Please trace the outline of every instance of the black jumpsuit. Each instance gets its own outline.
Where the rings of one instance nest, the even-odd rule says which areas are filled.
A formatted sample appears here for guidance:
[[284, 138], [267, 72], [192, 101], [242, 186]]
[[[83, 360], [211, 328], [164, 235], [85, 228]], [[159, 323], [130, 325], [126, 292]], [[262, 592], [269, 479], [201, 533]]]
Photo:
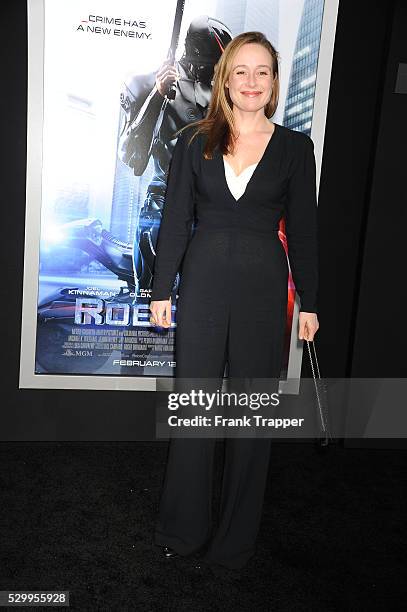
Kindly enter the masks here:
[[[151, 300], [169, 299], [176, 274], [182, 263], [177, 310], [177, 323], [175, 344], [176, 378], [218, 378], [221, 383], [227, 360], [229, 377], [278, 378], [281, 372], [288, 297], [288, 266], [286, 254], [278, 235], [279, 221], [284, 215], [291, 273], [301, 301], [300, 311], [317, 312], [318, 271], [316, 177], [313, 141], [306, 135], [275, 123], [275, 130], [241, 197], [236, 201], [227, 186], [222, 153], [218, 148], [210, 161], [203, 157], [204, 135], [200, 134], [189, 144], [193, 126], [186, 129], [178, 138], [170, 165], [164, 209], [159, 233]], [[215, 438], [174, 438], [170, 442], [167, 466], [155, 536], [155, 544], [170, 546], [183, 556], [193, 552], [209, 542], [205, 560], [232, 568], [241, 568], [255, 552], [255, 541], [260, 523], [269, 460], [270, 438], [226, 438], [219, 523], [211, 539], [212, 472]], [[191, 239], [191, 229], [194, 219], [196, 228]]]

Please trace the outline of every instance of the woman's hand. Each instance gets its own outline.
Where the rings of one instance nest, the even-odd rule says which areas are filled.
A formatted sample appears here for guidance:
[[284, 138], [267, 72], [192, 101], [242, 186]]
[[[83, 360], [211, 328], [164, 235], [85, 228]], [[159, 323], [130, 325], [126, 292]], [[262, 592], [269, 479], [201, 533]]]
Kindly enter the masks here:
[[159, 300], [151, 301], [150, 306], [151, 315], [150, 316], [150, 321], [153, 325], [160, 326], [168, 329], [171, 325], [171, 297], [167, 300]]
[[303, 339], [311, 341], [314, 339], [314, 336], [318, 329], [319, 325], [318, 319], [316, 313], [311, 313], [300, 311], [299, 316], [299, 340]]

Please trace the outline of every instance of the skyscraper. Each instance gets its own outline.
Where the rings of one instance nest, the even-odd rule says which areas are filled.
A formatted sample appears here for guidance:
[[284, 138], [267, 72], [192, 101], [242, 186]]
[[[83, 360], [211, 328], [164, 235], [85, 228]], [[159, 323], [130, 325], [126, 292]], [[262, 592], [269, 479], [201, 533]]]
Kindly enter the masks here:
[[324, 0], [304, 0], [304, 4], [294, 53], [285, 105], [283, 122], [285, 126], [305, 133], [309, 135], [311, 131], [313, 109], [317, 68], [319, 52]]

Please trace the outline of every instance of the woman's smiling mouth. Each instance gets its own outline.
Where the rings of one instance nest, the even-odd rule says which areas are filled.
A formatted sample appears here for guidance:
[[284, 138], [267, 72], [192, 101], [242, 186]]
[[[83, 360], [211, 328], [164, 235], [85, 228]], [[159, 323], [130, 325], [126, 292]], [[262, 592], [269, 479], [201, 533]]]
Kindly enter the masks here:
[[249, 91], [243, 91], [242, 94], [243, 95], [250, 97], [255, 97], [259, 95], [261, 95], [262, 92], [258, 91], [253, 91], [255, 92]]

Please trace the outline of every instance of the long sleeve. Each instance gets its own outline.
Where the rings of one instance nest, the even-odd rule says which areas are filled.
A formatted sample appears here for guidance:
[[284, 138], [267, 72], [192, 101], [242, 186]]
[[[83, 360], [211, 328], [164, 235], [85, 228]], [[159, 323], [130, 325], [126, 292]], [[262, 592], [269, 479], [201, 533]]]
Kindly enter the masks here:
[[303, 135], [295, 141], [296, 145], [289, 178], [288, 193], [285, 214], [285, 223], [290, 267], [296, 290], [300, 296], [301, 304], [300, 311], [318, 313], [318, 284], [319, 280], [317, 206], [316, 187], [316, 167], [314, 153], [314, 143], [310, 137]]
[[194, 178], [192, 162], [192, 148], [187, 147], [190, 136], [189, 130], [185, 130], [179, 136], [174, 149], [168, 173], [165, 199], [157, 242], [157, 251], [155, 260], [151, 300], [160, 300], [169, 299], [177, 272], [189, 241], [194, 214]]

